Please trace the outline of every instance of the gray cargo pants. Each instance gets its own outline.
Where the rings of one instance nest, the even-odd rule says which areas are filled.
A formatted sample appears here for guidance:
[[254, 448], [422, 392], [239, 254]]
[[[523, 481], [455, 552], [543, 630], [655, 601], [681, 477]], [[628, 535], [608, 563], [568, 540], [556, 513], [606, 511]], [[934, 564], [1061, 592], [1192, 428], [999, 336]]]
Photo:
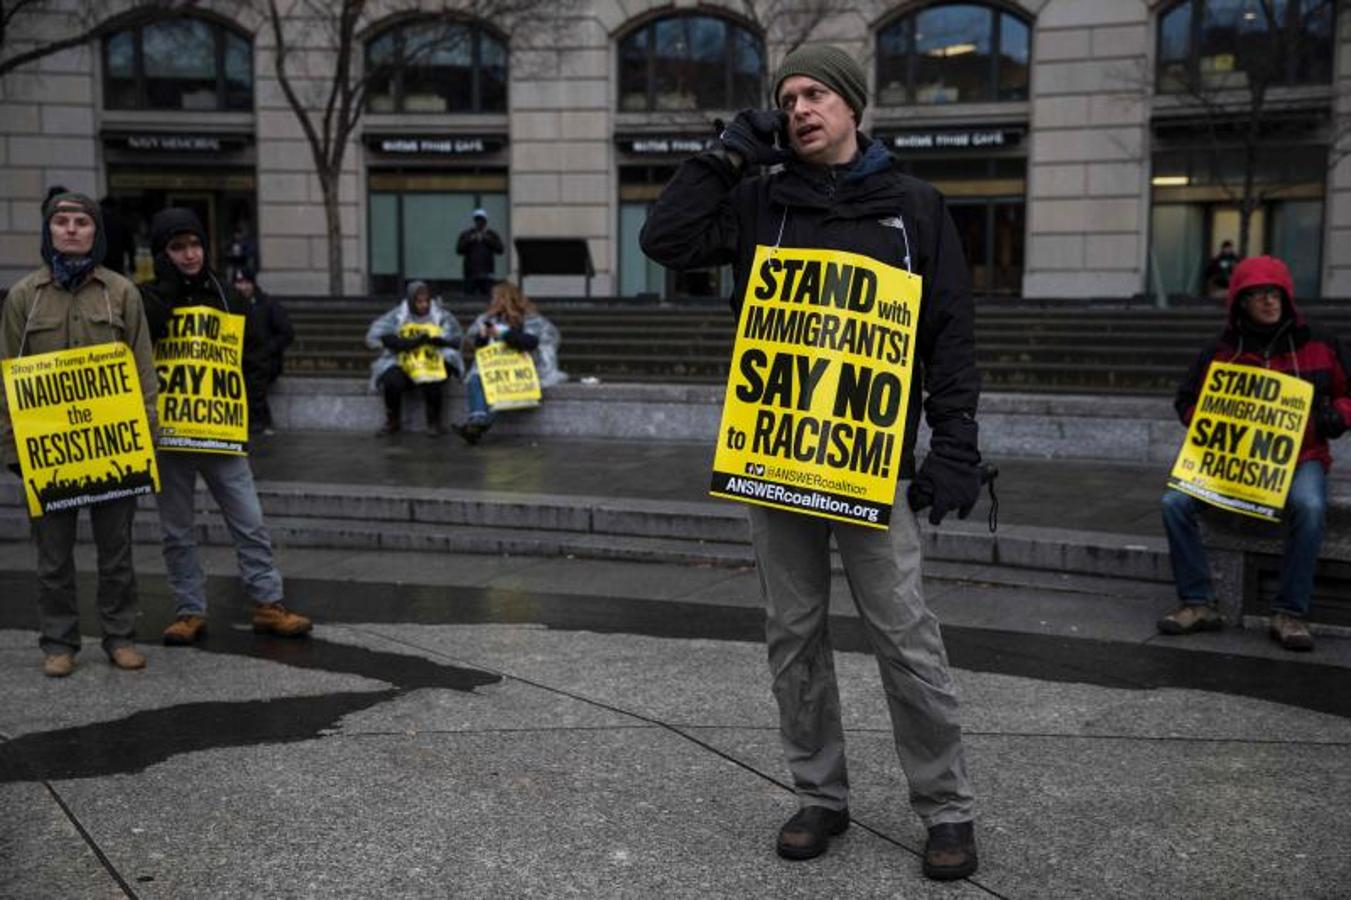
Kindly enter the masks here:
[[[38, 598], [40, 629], [39, 643], [46, 654], [77, 653], [81, 648], [74, 553], [78, 527], [79, 509], [44, 514], [32, 521], [32, 531], [37, 551]], [[98, 578], [97, 607], [105, 651], [110, 652], [117, 646], [132, 644], [137, 613], [137, 595], [132, 552], [132, 526], [137, 499], [129, 497], [90, 506], [89, 512], [97, 553]]]
[[888, 700], [897, 754], [909, 783], [911, 805], [926, 826], [972, 820], [974, 800], [966, 772], [955, 687], [949, 673], [938, 621], [924, 603], [921, 584], [921, 546], [917, 524], [905, 501], [905, 484], [900, 484], [889, 532], [819, 518], [752, 505], [749, 516], [759, 575], [767, 609], [767, 642], [773, 692], [779, 706], [781, 741], [801, 804], [841, 809], [848, 805], [848, 783], [839, 697], [827, 627], [830, 591], [830, 535], [834, 533], [852, 594], [877, 661]]

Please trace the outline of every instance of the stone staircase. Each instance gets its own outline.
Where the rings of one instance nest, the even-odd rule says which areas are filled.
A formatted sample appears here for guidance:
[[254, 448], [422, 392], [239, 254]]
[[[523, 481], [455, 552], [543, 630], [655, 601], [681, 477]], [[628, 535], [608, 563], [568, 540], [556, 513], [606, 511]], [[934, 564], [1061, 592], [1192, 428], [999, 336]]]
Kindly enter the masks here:
[[[631, 498], [496, 493], [480, 491], [259, 481], [258, 491], [273, 539], [281, 547], [418, 552], [558, 556], [740, 567], [754, 565], [743, 507], [723, 501], [659, 501]], [[996, 536], [987, 532], [983, 503], [969, 521], [945, 523], [941, 530], [923, 526], [926, 558], [936, 563], [988, 566], [1008, 577], [1011, 572], [1105, 577], [1164, 583], [1170, 580], [1166, 547], [1161, 539], [1002, 525]], [[0, 540], [25, 540], [29, 527], [17, 482], [0, 481]], [[230, 546], [230, 536], [206, 492], [199, 489], [197, 538], [205, 546]], [[158, 544], [161, 536], [153, 498], [142, 498], [133, 531], [137, 543]], [[91, 541], [87, 517], [81, 517], [81, 542]]]
[[[1218, 305], [1170, 310], [1060, 305], [1040, 306], [988, 301], [977, 304], [977, 351], [986, 389], [1031, 392], [1165, 395], [1171, 393], [1201, 346], [1217, 331], [1221, 318]], [[575, 377], [593, 376], [606, 381], [709, 384], [725, 381], [733, 331], [730, 311], [721, 304], [678, 306], [637, 305], [620, 300], [586, 303], [570, 300], [542, 301], [542, 306], [563, 334], [559, 363]], [[287, 358], [287, 374], [305, 377], [354, 375], [366, 372], [373, 354], [362, 343], [366, 328], [388, 305], [366, 301], [331, 302], [299, 297], [287, 302], [297, 329], [297, 341]], [[1351, 305], [1339, 303], [1314, 306], [1319, 323], [1336, 332], [1351, 330]], [[457, 301], [449, 306], [465, 325], [482, 307]]]

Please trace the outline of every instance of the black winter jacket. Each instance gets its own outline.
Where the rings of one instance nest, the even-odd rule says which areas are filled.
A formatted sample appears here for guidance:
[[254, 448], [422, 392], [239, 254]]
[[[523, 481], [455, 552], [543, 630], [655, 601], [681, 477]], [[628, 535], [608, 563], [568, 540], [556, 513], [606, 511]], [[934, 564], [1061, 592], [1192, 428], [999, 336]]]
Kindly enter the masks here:
[[458, 237], [456, 253], [464, 257], [463, 271], [465, 280], [489, 277], [493, 274], [495, 266], [494, 256], [504, 252], [504, 247], [501, 237], [490, 228], [485, 228], [481, 231], [472, 227], [462, 232]]
[[206, 267], [197, 278], [187, 278], [170, 265], [161, 265], [157, 259], [157, 279], [140, 287], [152, 341], [157, 342], [168, 334], [168, 321], [175, 309], [180, 307], [205, 306], [245, 317], [244, 344], [241, 356], [242, 373], [247, 384], [266, 383], [269, 363], [268, 346], [249, 303], [233, 287]]
[[757, 245], [843, 250], [866, 255], [882, 262], [910, 270], [923, 279], [917, 338], [917, 370], [911, 386], [901, 478], [914, 477], [914, 449], [921, 397], [932, 433], [931, 451], [974, 466], [979, 460], [976, 412], [980, 382], [974, 354], [974, 316], [967, 268], [956, 230], [941, 194], [929, 184], [901, 173], [886, 149], [859, 134], [860, 157], [853, 166], [821, 167], [793, 160], [777, 173], [743, 178], [720, 153], [707, 153], [685, 161], [662, 193], [641, 232], [641, 247], [651, 259], [674, 269], [731, 264], [736, 278], [732, 305], [738, 313]]
[[253, 316], [267, 351], [267, 377], [269, 381], [276, 379], [282, 372], [284, 364], [284, 353], [295, 340], [295, 331], [285, 307], [260, 288], [255, 287], [255, 294], [251, 304]]

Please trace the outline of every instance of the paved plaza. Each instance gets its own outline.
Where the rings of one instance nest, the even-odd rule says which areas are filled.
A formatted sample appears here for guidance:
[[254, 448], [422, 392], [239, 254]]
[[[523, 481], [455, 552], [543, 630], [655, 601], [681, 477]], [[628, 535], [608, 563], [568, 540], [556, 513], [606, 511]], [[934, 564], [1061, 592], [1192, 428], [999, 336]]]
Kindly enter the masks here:
[[[1155, 635], [1153, 620], [1174, 601], [1161, 582], [934, 561], [925, 567], [928, 598], [939, 615], [962, 698], [970, 768], [978, 794], [979, 874], [952, 886], [927, 883], [918, 873], [923, 831], [907, 804], [878, 677], [842, 578], [837, 578], [832, 624], [850, 751], [853, 825], [824, 858], [795, 864], [774, 856], [774, 832], [795, 807], [777, 744], [775, 707], [768, 688], [756, 575], [749, 567], [281, 546], [288, 602], [317, 619], [313, 638], [297, 643], [250, 633], [229, 550], [209, 548], [210, 632], [199, 648], [165, 648], [152, 641], [173, 615], [157, 547], [139, 544], [144, 672], [115, 672], [99, 652], [91, 615], [75, 675], [61, 681], [42, 677], [36, 645], [32, 548], [20, 541], [0, 543], [0, 739], [0, 897], [933, 897], [1341, 897], [1351, 883], [1351, 639], [1323, 636], [1315, 653], [1295, 657], [1251, 629], [1179, 639]], [[602, 447], [506, 440], [470, 451], [417, 436], [382, 446], [369, 439], [287, 435], [258, 449], [260, 482], [343, 478], [354, 483], [695, 501], [707, 461], [690, 445], [610, 446], [603, 477], [594, 474]], [[1001, 485], [1001, 520], [1014, 525], [1104, 528], [1156, 539], [1158, 483], [1127, 467], [1084, 469], [1077, 483], [1030, 463], [1007, 463]], [[80, 547], [81, 597], [93, 606], [92, 551]]]

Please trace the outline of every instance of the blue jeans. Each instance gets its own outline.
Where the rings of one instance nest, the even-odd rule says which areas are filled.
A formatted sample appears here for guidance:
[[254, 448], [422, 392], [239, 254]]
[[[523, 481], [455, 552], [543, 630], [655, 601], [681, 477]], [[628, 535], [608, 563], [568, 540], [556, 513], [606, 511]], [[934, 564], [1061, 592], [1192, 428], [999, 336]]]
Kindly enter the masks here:
[[496, 414], [490, 409], [482, 386], [481, 377], [475, 365], [470, 371], [465, 381], [466, 391], [466, 403], [468, 415], [467, 422], [487, 428], [493, 423]]
[[235, 545], [238, 566], [247, 594], [254, 603], [278, 602], [283, 599], [282, 577], [273, 563], [272, 547], [247, 457], [206, 453], [165, 451], [157, 454], [162, 488], [157, 500], [163, 533], [163, 548], [168, 580], [176, 605], [177, 615], [191, 614], [202, 616], [206, 615], [205, 573], [198, 556], [194, 520], [194, 500], [196, 479], [199, 472], [217, 504]]
[[[1326, 498], [1326, 474], [1320, 461], [1306, 461], [1297, 466], [1283, 514], [1284, 550], [1280, 571], [1279, 592], [1272, 605], [1273, 611], [1303, 617], [1309, 610], [1314, 580], [1314, 571], [1324, 534]], [[1162, 497], [1163, 518], [1178, 595], [1184, 604], [1215, 604], [1215, 597], [1196, 515], [1204, 502], [1184, 493], [1169, 488]]]

